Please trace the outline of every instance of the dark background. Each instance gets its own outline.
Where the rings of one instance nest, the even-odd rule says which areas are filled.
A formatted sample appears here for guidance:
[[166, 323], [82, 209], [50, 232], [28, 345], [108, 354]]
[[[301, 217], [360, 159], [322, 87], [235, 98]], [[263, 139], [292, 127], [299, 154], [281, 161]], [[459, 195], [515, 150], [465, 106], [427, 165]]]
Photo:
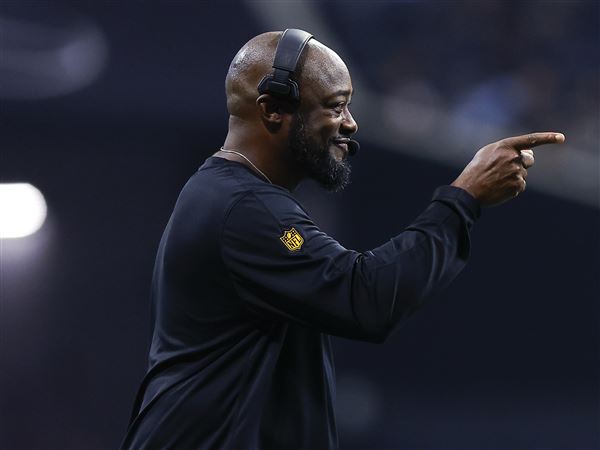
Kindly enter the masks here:
[[[256, 8], [277, 3], [221, 2], [19, 2], [1, 1], [0, 6], [0, 156], [1, 182], [31, 182], [45, 195], [49, 215], [41, 230], [25, 239], [0, 239], [0, 449], [116, 449], [124, 434], [135, 392], [144, 372], [149, 341], [149, 287], [155, 251], [179, 190], [196, 168], [222, 144], [227, 128], [223, 81], [230, 60], [245, 41], [261, 32], [286, 26], [267, 26]], [[381, 346], [335, 339], [338, 386], [338, 415], [341, 449], [600, 449], [600, 212], [597, 189], [582, 202], [576, 196], [561, 199], [535, 186], [513, 202], [485, 211], [474, 230], [471, 263], [443, 296], [423, 309]], [[348, 51], [347, 58], [371, 91], [388, 98], [407, 76], [428, 83], [448, 111], [462, 102], [468, 88], [503, 74], [522, 74], [519, 69], [536, 57], [555, 71], [538, 79], [545, 91], [516, 112], [506, 106], [486, 119], [517, 133], [548, 129], [564, 132], [580, 151], [598, 156], [598, 2], [471, 3], [467, 2], [331, 2], [309, 4]], [[369, 115], [378, 104], [360, 106], [355, 119], [369, 123], [360, 131], [362, 151], [353, 161], [353, 184], [342, 194], [329, 194], [307, 182], [296, 193], [322, 229], [350, 248], [369, 250], [401, 231], [426, 205], [436, 186], [452, 182], [461, 167], [430, 159], [445, 149], [434, 134], [423, 136], [424, 145], [433, 149], [426, 158], [402, 146], [383, 146]], [[54, 31], [91, 28], [99, 33], [102, 68], [85, 86], [59, 88], [58, 75], [19, 71], [9, 64], [17, 50], [36, 61], [34, 51], [58, 45], [72, 35], [44, 34], [41, 26]], [[497, 93], [481, 114], [520, 101]], [[4, 20], [33, 25], [17, 40]], [[557, 38], [549, 29], [564, 30]], [[557, 171], [575, 170], [567, 164]]]

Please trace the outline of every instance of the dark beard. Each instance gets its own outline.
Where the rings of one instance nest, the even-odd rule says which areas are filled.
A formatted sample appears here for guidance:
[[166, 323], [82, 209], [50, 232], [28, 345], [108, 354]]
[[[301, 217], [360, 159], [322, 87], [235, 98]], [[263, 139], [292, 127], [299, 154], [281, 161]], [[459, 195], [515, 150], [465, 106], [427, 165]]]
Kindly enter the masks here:
[[295, 161], [303, 170], [306, 175], [314, 180], [324, 188], [333, 192], [337, 192], [343, 190], [350, 182], [351, 167], [346, 159], [338, 162], [330, 153], [329, 146], [333, 144], [333, 138], [324, 148], [306, 137], [306, 132], [303, 118], [300, 113], [295, 113], [290, 127], [289, 140], [289, 148]]

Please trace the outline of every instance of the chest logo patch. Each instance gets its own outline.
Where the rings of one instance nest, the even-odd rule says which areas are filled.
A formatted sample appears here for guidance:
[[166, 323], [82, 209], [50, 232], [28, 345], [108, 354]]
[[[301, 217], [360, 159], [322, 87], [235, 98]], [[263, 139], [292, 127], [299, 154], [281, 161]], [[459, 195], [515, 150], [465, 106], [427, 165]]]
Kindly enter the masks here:
[[280, 239], [290, 251], [296, 251], [300, 250], [304, 242], [303, 237], [293, 227], [288, 230], [284, 230], [283, 235]]

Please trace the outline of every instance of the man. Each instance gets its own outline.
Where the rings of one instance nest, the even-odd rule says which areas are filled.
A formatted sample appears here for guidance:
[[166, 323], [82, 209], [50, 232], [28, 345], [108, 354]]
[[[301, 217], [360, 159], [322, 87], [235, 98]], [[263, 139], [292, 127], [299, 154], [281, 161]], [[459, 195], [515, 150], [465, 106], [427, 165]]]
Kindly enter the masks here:
[[425, 211], [406, 230], [379, 247], [364, 253], [348, 250], [319, 230], [290, 192], [304, 179], [313, 178], [329, 190], [341, 190], [349, 180], [348, 152], [355, 146], [351, 138], [358, 128], [349, 110], [353, 89], [348, 69], [337, 54], [314, 39], [308, 41], [293, 76], [301, 91], [298, 103], [268, 92], [259, 93], [257, 87], [271, 69], [281, 33], [272, 31], [251, 39], [233, 59], [225, 81], [230, 128], [222, 149], [207, 160], [183, 188], [159, 246], [152, 285], [153, 329], [149, 369], [138, 393], [124, 448], [233, 449], [337, 449], [337, 436], [334, 417], [335, 379], [329, 335], [382, 343], [397, 323], [411, 315], [423, 302], [443, 289], [462, 269], [469, 254], [469, 231], [480, 213], [479, 207], [499, 204], [523, 192], [528, 168], [534, 163], [532, 146], [565, 141], [563, 134], [539, 133], [505, 139], [482, 148], [451, 186], [439, 187]]

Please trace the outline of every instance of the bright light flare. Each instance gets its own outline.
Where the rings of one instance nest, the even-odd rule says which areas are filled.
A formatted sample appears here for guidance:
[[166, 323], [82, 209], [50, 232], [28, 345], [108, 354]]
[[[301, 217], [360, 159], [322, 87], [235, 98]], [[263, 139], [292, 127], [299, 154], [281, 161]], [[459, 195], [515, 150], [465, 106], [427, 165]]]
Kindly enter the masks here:
[[27, 183], [0, 183], [0, 238], [17, 238], [27, 236], [36, 232], [43, 224], [45, 220], [47, 212], [47, 206], [44, 198], [40, 191], [32, 185]]

